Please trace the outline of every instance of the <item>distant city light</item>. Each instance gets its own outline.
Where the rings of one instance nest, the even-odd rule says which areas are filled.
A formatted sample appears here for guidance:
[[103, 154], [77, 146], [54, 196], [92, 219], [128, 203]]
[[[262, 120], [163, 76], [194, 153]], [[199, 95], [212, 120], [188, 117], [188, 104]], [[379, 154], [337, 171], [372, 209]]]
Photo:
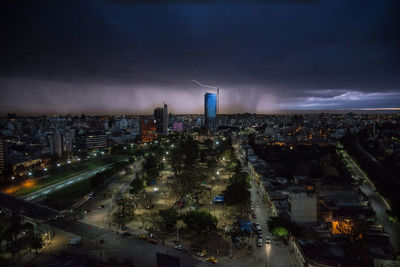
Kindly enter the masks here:
[[104, 155], [104, 151], [102, 151], [101, 154]]
[[219, 175], [220, 173], [221, 172], [217, 171], [216, 174]]
[[33, 174], [30, 172], [29, 171], [28, 176], [31, 176]]
[[76, 159], [79, 161], [80, 161], [80, 158]]
[[47, 171], [47, 168], [44, 168], [44, 171]]
[[57, 167], [60, 167], [62, 165], [59, 163], [57, 163]]
[[157, 187], [155, 187], [154, 190], [156, 192], [160, 189]]
[[167, 151], [166, 154], [167, 155], [170, 153]]
[[216, 145], [219, 145], [219, 141], [216, 141]]
[[15, 178], [16, 177], [12, 176], [11, 179], [14, 180]]
[[67, 163], [70, 164], [71, 162], [72, 161], [68, 160]]

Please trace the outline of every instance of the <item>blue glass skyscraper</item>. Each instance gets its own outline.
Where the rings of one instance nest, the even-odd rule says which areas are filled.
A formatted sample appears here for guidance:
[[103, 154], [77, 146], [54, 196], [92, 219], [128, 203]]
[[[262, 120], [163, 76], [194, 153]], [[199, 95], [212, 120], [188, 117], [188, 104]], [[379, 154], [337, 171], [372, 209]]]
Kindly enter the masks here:
[[205, 124], [205, 128], [208, 130], [216, 131], [217, 117], [217, 95], [213, 93], [206, 93], [204, 96], [204, 102], [205, 100], [204, 109], [205, 115], [204, 113]]

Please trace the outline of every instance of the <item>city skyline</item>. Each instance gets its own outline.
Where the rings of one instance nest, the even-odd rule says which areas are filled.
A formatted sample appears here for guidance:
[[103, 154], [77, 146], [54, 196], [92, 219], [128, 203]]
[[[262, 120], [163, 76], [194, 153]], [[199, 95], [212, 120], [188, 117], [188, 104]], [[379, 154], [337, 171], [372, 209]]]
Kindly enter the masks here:
[[0, 113], [44, 114], [150, 114], [154, 107], [168, 101], [172, 114], [202, 113], [204, 89], [193, 83], [192, 79], [221, 88], [220, 113], [267, 113], [285, 110], [326, 110], [399, 108], [400, 99], [399, 76], [400, 65], [399, 36], [398, 1], [357, 2], [337, 1], [329, 4], [312, 1], [216, 1], [212, 3], [201, 1], [186, 3], [179, 1], [145, 3], [136, 1], [60, 1], [54, 2], [45, 0], [32, 3], [24, 1], [2, 3], [0, 21], [6, 26], [0, 42], [2, 57], [0, 64]]

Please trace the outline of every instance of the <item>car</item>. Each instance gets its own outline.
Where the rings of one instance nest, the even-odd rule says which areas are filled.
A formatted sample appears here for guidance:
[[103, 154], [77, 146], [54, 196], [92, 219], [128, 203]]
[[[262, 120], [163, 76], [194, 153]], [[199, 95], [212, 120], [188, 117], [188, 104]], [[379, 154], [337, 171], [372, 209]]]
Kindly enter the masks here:
[[153, 238], [149, 238], [148, 241], [149, 243], [154, 244], [158, 244], [157, 240]]
[[262, 238], [258, 238], [257, 241], [257, 246], [260, 247], [262, 246], [263, 242]]
[[271, 242], [271, 238], [270, 237], [266, 237], [265, 242], [266, 240], [266, 244], [270, 244]]
[[125, 232], [121, 235], [127, 237], [128, 237], [132, 235], [130, 232]]
[[146, 235], [139, 235], [138, 238], [144, 240], [146, 240], [147, 239]]
[[210, 257], [206, 259], [207, 262], [212, 263], [214, 264], [218, 262], [218, 260], [214, 257]]
[[186, 252], [188, 251], [181, 245], [176, 245], [174, 248], [181, 251]]

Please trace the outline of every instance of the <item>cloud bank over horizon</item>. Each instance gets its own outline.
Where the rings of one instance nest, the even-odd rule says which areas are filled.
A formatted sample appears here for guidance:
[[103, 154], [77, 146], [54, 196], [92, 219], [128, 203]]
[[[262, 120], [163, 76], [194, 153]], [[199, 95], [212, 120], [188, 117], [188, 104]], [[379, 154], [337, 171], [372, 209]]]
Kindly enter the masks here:
[[220, 113], [265, 113], [286, 109], [296, 110], [396, 108], [400, 107], [400, 30], [399, 1], [391, 0], [366, 2], [362, 1], [197, 1], [185, 3], [178, 1], [148, 3], [141, 1], [117, 1], [95, 0], [82, 1], [18, 0], [0, 4], [0, 20], [4, 34], [0, 36], [0, 113], [14, 112], [23, 113], [77, 113], [150, 114], [155, 107], [166, 101], [173, 113], [203, 113], [203, 94], [209, 89], [201, 88], [190, 80], [194, 79], [221, 88]]

